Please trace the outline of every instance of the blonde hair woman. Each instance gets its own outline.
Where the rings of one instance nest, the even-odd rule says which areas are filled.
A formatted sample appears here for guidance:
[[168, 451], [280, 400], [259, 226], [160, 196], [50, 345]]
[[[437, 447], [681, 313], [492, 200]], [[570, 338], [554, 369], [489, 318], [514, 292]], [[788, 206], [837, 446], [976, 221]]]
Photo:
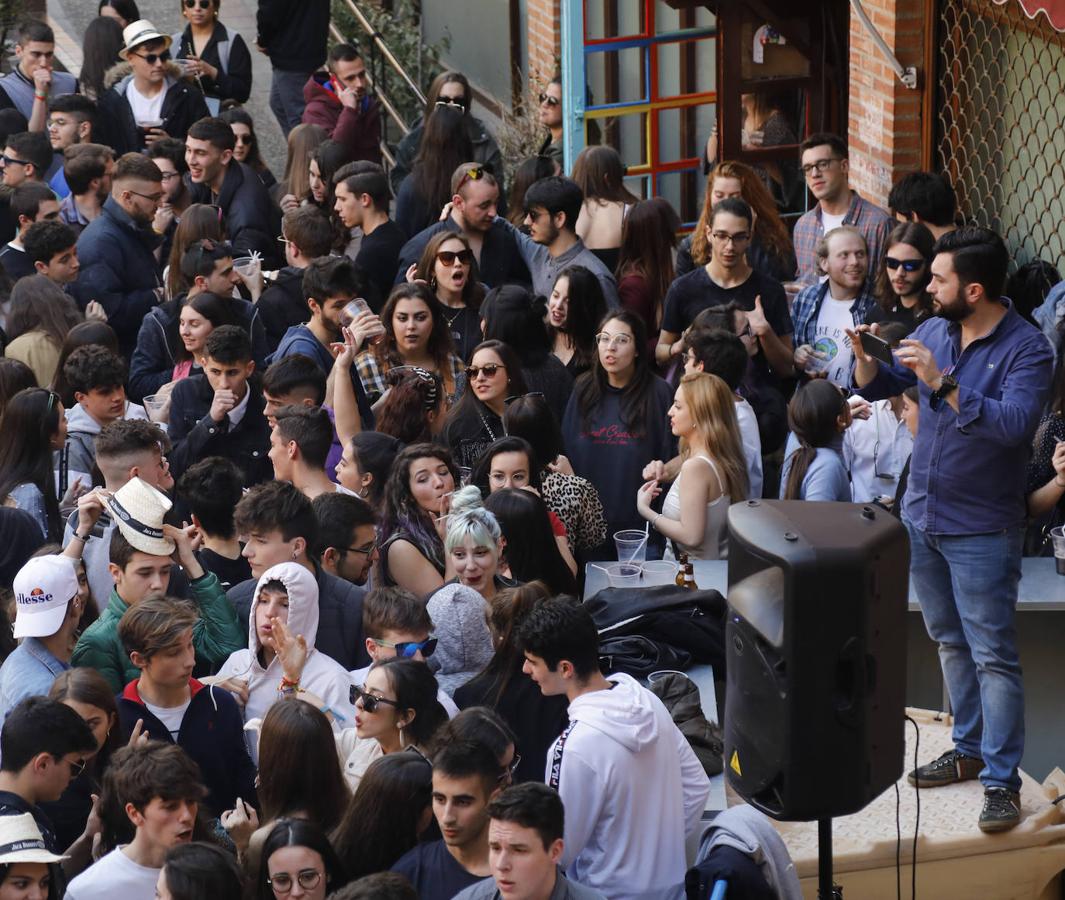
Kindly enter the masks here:
[[682, 466], [664, 501], [661, 514], [651, 509], [651, 502], [662, 492], [657, 480], [648, 482], [637, 493], [637, 506], [641, 515], [692, 559], [722, 559], [727, 557], [727, 511], [731, 502], [746, 499], [748, 486], [744, 453], [732, 394], [723, 380], [709, 373], [698, 372], [684, 375], [668, 413], [673, 434], [680, 439]]

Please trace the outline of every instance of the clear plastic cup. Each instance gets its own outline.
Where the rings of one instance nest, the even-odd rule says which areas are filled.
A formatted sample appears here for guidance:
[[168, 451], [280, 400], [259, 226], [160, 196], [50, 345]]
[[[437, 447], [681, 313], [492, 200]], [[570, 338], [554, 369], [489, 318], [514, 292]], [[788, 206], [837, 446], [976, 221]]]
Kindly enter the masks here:
[[340, 320], [343, 327], [349, 327], [354, 320], [363, 313], [371, 311], [368, 302], [362, 298], [354, 298], [342, 308], [340, 315]]
[[261, 259], [257, 257], [246, 256], [233, 259], [234, 270], [243, 277], [252, 277], [261, 271]]
[[642, 562], [646, 559], [647, 541], [648, 536], [644, 531], [632, 529], [619, 531], [614, 534], [618, 562]]
[[642, 570], [639, 564], [626, 562], [608, 564], [605, 568], [611, 587], [638, 587], [642, 576]]
[[157, 424], [165, 422], [168, 418], [169, 396], [150, 395], [143, 398], [142, 404], [147, 414], [150, 421]]
[[643, 562], [642, 567], [645, 585], [652, 586], [674, 584], [679, 567], [678, 563], [668, 560], [656, 560]]

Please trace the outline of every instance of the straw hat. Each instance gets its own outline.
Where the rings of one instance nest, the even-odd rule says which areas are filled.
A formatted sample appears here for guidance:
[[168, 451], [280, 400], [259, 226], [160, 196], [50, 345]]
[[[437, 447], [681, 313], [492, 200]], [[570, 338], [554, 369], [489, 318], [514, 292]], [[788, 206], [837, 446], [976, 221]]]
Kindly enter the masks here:
[[132, 547], [147, 554], [159, 556], [170, 556], [175, 550], [175, 543], [163, 535], [163, 518], [173, 505], [165, 495], [136, 476], [107, 498], [107, 506], [123, 536]]
[[58, 632], [66, 616], [69, 602], [78, 595], [80, 585], [72, 558], [56, 555], [49, 555], [31, 559], [20, 569], [13, 582], [12, 588], [16, 599], [16, 616], [13, 635], [17, 640], [26, 637], [48, 637]]
[[24, 813], [18, 815], [0, 816], [0, 865], [8, 865], [18, 863], [58, 863], [67, 857], [51, 853], [48, 849], [32, 814]]
[[124, 45], [119, 51], [119, 56], [125, 59], [134, 48], [142, 44], [151, 42], [164, 41], [167, 49], [171, 46], [171, 36], [160, 33], [148, 19], [141, 19], [133, 22], [124, 28], [122, 33]]

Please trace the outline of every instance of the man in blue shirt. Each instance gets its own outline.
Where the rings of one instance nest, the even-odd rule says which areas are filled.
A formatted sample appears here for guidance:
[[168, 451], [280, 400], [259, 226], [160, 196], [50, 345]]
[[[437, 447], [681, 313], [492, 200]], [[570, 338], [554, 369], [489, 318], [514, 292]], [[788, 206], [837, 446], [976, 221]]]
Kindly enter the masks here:
[[0, 667], [0, 724], [17, 703], [28, 696], [47, 695], [56, 677], [70, 667], [72, 651], [83, 612], [85, 595], [81, 591], [78, 572], [84, 547], [103, 508], [96, 491], [80, 497], [77, 527], [63, 555], [48, 555], [31, 558], [18, 572], [12, 584], [16, 607], [13, 636], [21, 642]]
[[863, 351], [856, 331], [850, 332], [856, 361], [855, 382], [867, 400], [894, 396], [916, 380], [920, 393], [919, 423], [901, 516], [911, 538], [911, 572], [930, 637], [938, 644], [942, 669], [954, 712], [954, 749], [909, 774], [909, 780], [921, 787], [934, 787], [980, 777], [986, 792], [978, 827], [987, 832], [1008, 830], [1020, 822], [1019, 768], [1024, 742], [1023, 686], [1014, 627], [1025, 515], [1024, 479], [1031, 443], [1051, 381], [1054, 354], [1044, 336], [1018, 314], [1003, 292], [1009, 257], [1002, 239], [987, 229], [968, 227], [943, 235], [936, 244], [930, 288], [936, 316], [923, 322], [895, 353], [896, 366], [883, 366]]

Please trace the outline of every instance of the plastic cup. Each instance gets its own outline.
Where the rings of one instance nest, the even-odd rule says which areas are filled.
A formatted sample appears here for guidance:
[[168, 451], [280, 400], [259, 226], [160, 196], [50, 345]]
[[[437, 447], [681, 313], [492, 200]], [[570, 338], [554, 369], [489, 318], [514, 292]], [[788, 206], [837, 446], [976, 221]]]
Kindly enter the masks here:
[[261, 261], [258, 257], [245, 256], [233, 260], [234, 270], [243, 277], [251, 277], [259, 272], [261, 265]]
[[354, 320], [363, 313], [371, 311], [369, 305], [365, 299], [361, 298], [354, 298], [342, 308], [340, 315], [340, 320], [343, 327], [349, 327]]
[[148, 416], [149, 420], [155, 423], [160, 423], [165, 421], [169, 401], [169, 397], [160, 397], [156, 395], [150, 395], [143, 398], [143, 406]]
[[610, 585], [614, 587], [638, 587], [642, 576], [642, 570], [640, 565], [628, 562], [612, 563], [605, 567]]
[[642, 569], [645, 585], [652, 586], [674, 584], [679, 568], [678, 563], [668, 560], [655, 560], [642, 563]]
[[614, 534], [618, 562], [642, 562], [646, 559], [647, 541], [647, 535], [644, 531], [632, 529], [619, 531]]
[[1056, 563], [1056, 570], [1059, 575], [1065, 575], [1065, 527], [1060, 526], [1050, 529], [1049, 535], [1051, 539]]

